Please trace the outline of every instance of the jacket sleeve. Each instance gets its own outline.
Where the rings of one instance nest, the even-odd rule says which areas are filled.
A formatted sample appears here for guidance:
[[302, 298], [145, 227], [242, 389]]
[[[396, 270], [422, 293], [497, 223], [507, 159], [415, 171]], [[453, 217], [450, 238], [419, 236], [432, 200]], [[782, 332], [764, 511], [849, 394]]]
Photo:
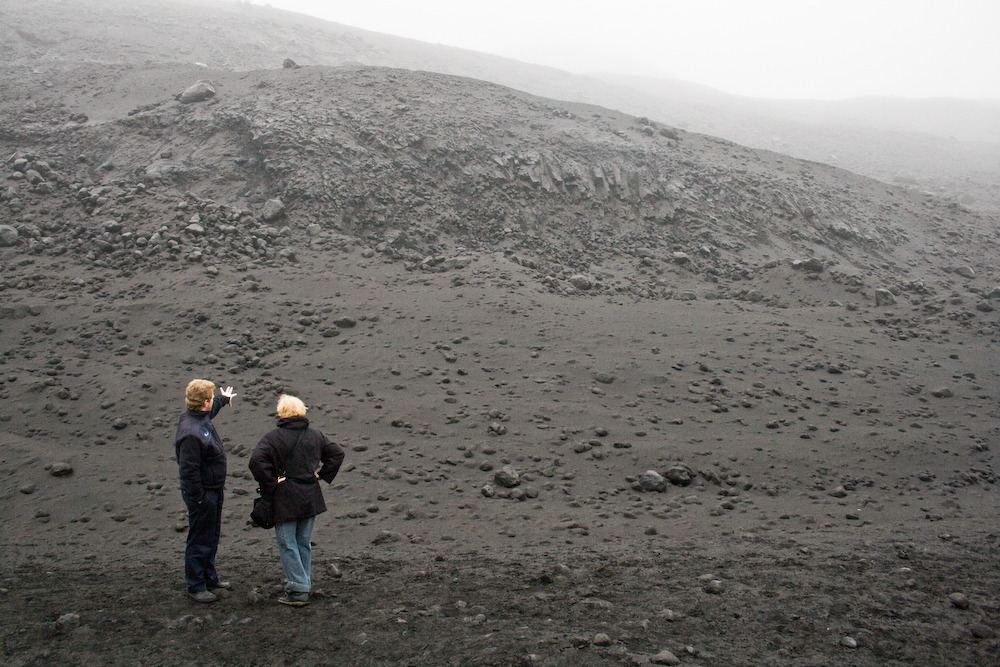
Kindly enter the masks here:
[[221, 410], [225, 406], [230, 404], [231, 400], [225, 396], [218, 395], [214, 397], [209, 417], [210, 419], [215, 417]]
[[249, 468], [259, 486], [261, 493], [265, 494], [273, 492], [277, 485], [274, 451], [272, 446], [265, 438], [260, 441], [250, 457]]
[[183, 493], [196, 502], [201, 502], [204, 497], [201, 475], [201, 443], [195, 436], [184, 436], [177, 445], [177, 452], [181, 489]]
[[331, 484], [337, 475], [345, 457], [345, 453], [342, 447], [325, 436], [323, 436], [324, 443], [321, 452], [321, 458], [322, 466], [318, 473], [319, 478]]

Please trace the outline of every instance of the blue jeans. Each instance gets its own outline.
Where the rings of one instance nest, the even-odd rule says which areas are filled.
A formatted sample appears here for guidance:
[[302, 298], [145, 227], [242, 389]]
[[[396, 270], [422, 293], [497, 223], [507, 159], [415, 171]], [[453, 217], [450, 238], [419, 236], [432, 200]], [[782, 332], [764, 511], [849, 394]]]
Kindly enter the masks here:
[[315, 521], [315, 516], [304, 519], [279, 524], [275, 525], [275, 534], [280, 558], [287, 582], [285, 586], [286, 592], [311, 592], [311, 535]]

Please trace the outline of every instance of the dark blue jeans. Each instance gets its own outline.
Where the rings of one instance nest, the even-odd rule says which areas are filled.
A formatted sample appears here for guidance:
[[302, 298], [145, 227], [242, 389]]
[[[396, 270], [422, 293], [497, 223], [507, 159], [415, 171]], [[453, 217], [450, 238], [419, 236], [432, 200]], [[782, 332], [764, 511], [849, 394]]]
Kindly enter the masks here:
[[188, 510], [189, 529], [187, 537], [185, 556], [185, 574], [189, 592], [196, 593], [218, 586], [219, 580], [215, 567], [215, 563], [221, 531], [223, 490], [205, 490], [202, 503], [195, 503], [182, 495]]

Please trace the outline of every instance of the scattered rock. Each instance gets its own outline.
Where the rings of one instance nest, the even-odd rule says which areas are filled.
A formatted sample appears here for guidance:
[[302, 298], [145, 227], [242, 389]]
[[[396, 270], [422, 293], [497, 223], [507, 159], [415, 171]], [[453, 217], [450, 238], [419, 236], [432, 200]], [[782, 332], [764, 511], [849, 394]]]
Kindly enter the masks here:
[[895, 305], [896, 301], [895, 297], [892, 292], [886, 289], [877, 289], [875, 292], [875, 300], [876, 306], [881, 307]]
[[973, 268], [968, 266], [963, 266], [955, 268], [954, 272], [960, 276], [969, 280], [975, 279], [976, 274]]
[[594, 380], [599, 383], [606, 384], [611, 384], [615, 381], [616, 377], [614, 374], [607, 372], [601, 372], [595, 373]]
[[200, 80], [185, 90], [178, 96], [178, 100], [184, 104], [188, 104], [200, 102], [212, 98], [217, 94], [213, 83], [209, 80]]
[[662, 665], [677, 665], [681, 664], [681, 660], [669, 650], [665, 649], [650, 657], [649, 661], [653, 664]]
[[514, 488], [520, 484], [520, 476], [516, 469], [510, 465], [506, 465], [494, 473], [494, 481], [499, 485], [506, 488]]
[[9, 225], [0, 225], [0, 247], [10, 247], [16, 245], [19, 239], [19, 234], [16, 228]]
[[382, 530], [375, 538], [372, 539], [371, 544], [378, 545], [403, 541], [405, 537], [398, 533], [386, 530]]
[[58, 617], [55, 623], [55, 630], [59, 633], [68, 633], [80, 627], [81, 619], [79, 615], [74, 613], [67, 613]]
[[724, 585], [722, 581], [717, 579], [712, 579], [705, 584], [703, 589], [706, 593], [716, 595], [721, 594], [724, 590]]
[[654, 470], [647, 470], [640, 476], [639, 483], [643, 491], [652, 492], [664, 492], [666, 489], [666, 479]]
[[977, 639], [992, 639], [995, 635], [995, 631], [989, 626], [981, 623], [977, 623], [970, 626], [969, 629], [970, 633]]
[[270, 222], [278, 219], [285, 215], [285, 207], [283, 203], [279, 198], [267, 200], [261, 214], [264, 221]]
[[961, 610], [965, 610], [969, 608], [970, 602], [967, 596], [962, 593], [956, 592], [949, 595], [949, 600], [954, 607]]
[[672, 466], [665, 472], [665, 476], [673, 485], [684, 486], [690, 485], [695, 474], [689, 467], [678, 464]]
[[49, 472], [52, 476], [59, 477], [70, 476], [73, 472], [73, 467], [68, 463], [59, 461], [52, 464], [47, 468]]

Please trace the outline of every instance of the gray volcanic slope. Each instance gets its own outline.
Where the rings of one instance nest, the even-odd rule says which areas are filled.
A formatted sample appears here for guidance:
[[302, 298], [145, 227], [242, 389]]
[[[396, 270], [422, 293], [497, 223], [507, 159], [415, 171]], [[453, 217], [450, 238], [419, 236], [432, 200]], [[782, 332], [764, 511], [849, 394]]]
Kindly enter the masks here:
[[132, 64], [164, 62], [201, 64], [212, 69], [249, 70], [277, 68], [287, 56], [301, 65], [370, 65], [438, 72], [488, 81], [549, 98], [593, 104], [675, 125], [689, 130], [836, 166], [912, 189], [931, 192], [977, 210], [1000, 211], [1000, 100], [917, 100], [870, 98], [834, 102], [761, 100], [736, 96], [682, 82], [600, 74], [583, 76], [485, 54], [374, 33], [289, 12], [238, 2], [130, 1], [17, 3], [0, 0], [0, 44], [6, 68], [29, 69], [38, 75], [82, 62]]
[[[5, 68], [0, 82], [0, 487], [0, 607], [4, 664], [615, 665], [994, 664], [1000, 615], [995, 457], [998, 408], [996, 219], [948, 200], [593, 106], [548, 100], [475, 79], [376, 67], [311, 67], [234, 72], [188, 65], [78, 63], [45, 69]], [[283, 391], [303, 397], [314, 425], [345, 446], [348, 456], [314, 532], [314, 603], [296, 611], [275, 603], [283, 583], [272, 538], [246, 521], [256, 487], [245, 464]], [[237, 387], [238, 398], [215, 419], [230, 454], [219, 568], [235, 587], [210, 607], [187, 600], [180, 567], [187, 518], [177, 488], [172, 436], [184, 385], [194, 376]], [[216, 96], [188, 104], [175, 97], [200, 79], [211, 80]]]

